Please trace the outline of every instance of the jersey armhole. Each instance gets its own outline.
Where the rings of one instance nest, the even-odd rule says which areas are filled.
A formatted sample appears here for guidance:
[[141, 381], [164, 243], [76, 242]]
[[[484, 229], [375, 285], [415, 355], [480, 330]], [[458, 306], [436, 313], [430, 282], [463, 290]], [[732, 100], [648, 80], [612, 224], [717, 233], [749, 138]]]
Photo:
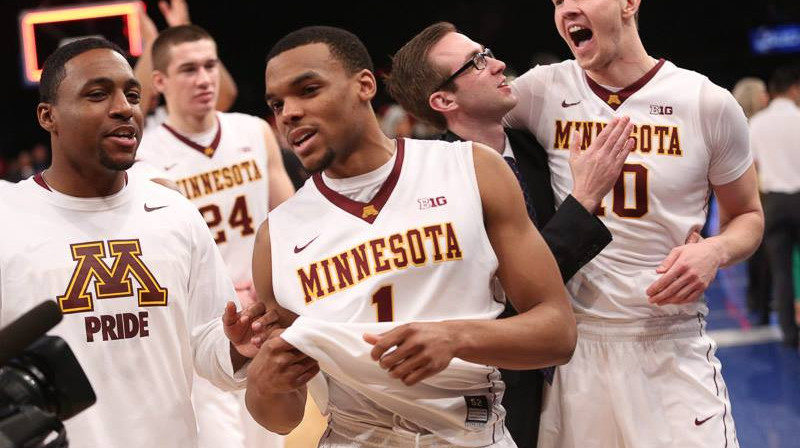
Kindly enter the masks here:
[[499, 261], [489, 238], [485, 225], [485, 219], [480, 191], [475, 170], [473, 141], [460, 142], [463, 146], [465, 157], [459, 157], [459, 162], [462, 163], [462, 169], [466, 174], [470, 184], [473, 207], [477, 207], [476, 214], [480, 217], [480, 221], [475, 223], [479, 228], [479, 233], [481, 236], [481, 246], [491, 257], [495, 266], [499, 266]]

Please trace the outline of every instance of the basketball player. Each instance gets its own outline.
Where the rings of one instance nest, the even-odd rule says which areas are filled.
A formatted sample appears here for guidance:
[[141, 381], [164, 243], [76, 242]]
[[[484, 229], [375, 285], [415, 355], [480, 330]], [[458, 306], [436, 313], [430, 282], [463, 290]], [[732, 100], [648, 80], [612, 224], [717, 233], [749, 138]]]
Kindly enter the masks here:
[[142, 126], [139, 84], [119, 48], [105, 40], [93, 38], [74, 42], [57, 49], [44, 63], [37, 114], [40, 125], [51, 134], [52, 164], [46, 171], [16, 185], [4, 187], [0, 203], [0, 324], [5, 325], [42, 301], [53, 300], [59, 304], [65, 320], [52, 331], [66, 340], [86, 373], [98, 397], [95, 405], [65, 423], [72, 447], [129, 447], [160, 446], [196, 448], [196, 425], [190, 399], [192, 374], [195, 370], [221, 388], [243, 387], [243, 363], [257, 350], [250, 344], [250, 321], [257, 313], [237, 315], [232, 302], [228, 302], [223, 326], [218, 313], [235, 294], [216, 246], [191, 203], [177, 193], [150, 182], [127, 176], [125, 170], [133, 164]]
[[[295, 192], [283, 165], [281, 152], [269, 125], [259, 118], [239, 113], [222, 113], [215, 110], [220, 81], [219, 63], [214, 40], [205, 30], [192, 24], [165, 29], [153, 43], [153, 85], [165, 97], [168, 113], [164, 124], [145, 132], [134, 169], [157, 179], [165, 179], [176, 184], [181, 192], [197, 206], [210, 228], [243, 304], [248, 305], [256, 302], [251, 277], [251, 262], [256, 229], [266, 218], [268, 211]], [[274, 436], [268, 434], [250, 418], [243, 405], [243, 394], [239, 397], [219, 392], [201, 379], [194, 392], [201, 430], [201, 447], [240, 446], [263, 447], [269, 438], [274, 446]], [[246, 445], [236, 443], [237, 438], [249, 440]]]
[[[515, 446], [503, 424], [502, 383], [496, 368], [528, 369], [563, 363], [569, 358], [573, 341], [572, 319], [555, 262], [527, 215], [516, 178], [498, 153], [480, 144], [388, 139], [381, 131], [370, 102], [377, 90], [370, 57], [358, 37], [338, 28], [310, 27], [292, 32], [276, 43], [267, 57], [266, 99], [276, 116], [278, 127], [313, 178], [297, 194], [273, 211], [257, 236], [253, 268], [259, 298], [280, 314], [285, 331], [265, 342], [248, 370], [247, 406], [258, 422], [279, 433], [289, 432], [302, 419], [306, 384], [321, 369], [325, 376], [316, 378], [312, 391], [316, 402], [331, 416], [320, 446]], [[504, 306], [492, 297], [492, 282], [496, 274], [520, 315], [496, 321]]]
[[[142, 85], [142, 97], [141, 106], [146, 115], [146, 121], [145, 132], [151, 127], [160, 126], [164, 121], [167, 111], [163, 105], [159, 105], [159, 92], [155, 91], [152, 84], [152, 45], [158, 35], [158, 29], [144, 8], [144, 4], [139, 3], [140, 12], [139, 12], [143, 51], [134, 65], [134, 73]], [[168, 27], [187, 25], [191, 24], [188, 3], [184, 0], [159, 0], [158, 7]], [[220, 60], [219, 65], [220, 78], [216, 109], [222, 111], [228, 111], [234, 103], [238, 94], [237, 84]]]
[[[568, 285], [578, 321], [578, 345], [571, 363], [558, 369], [553, 386], [546, 391], [539, 441], [539, 447], [701, 447], [738, 445], [728, 396], [713, 342], [705, 333], [706, 306], [702, 294], [719, 269], [747, 258], [758, 245], [764, 227], [748, 141], [747, 124], [741, 110], [730, 94], [703, 76], [647, 55], [638, 34], [639, 0], [555, 0], [554, 9], [555, 25], [576, 59], [533, 69], [513, 82], [512, 91], [520, 100], [506, 119], [509, 126], [531, 130], [548, 151], [553, 187], [559, 202], [573, 189], [568, 160], [573, 129], [584, 131], [584, 148], [605, 125], [620, 115], [631, 116], [636, 143], [615, 186], [595, 211], [614, 236], [613, 242], [579, 272]], [[683, 244], [692, 230], [701, 228], [706, 218], [708, 198], [713, 190], [722, 210], [720, 234], [694, 244]]]
[[[583, 151], [578, 150], [578, 139], [574, 139], [570, 164], [577, 179], [576, 186], [556, 212], [546, 153], [529, 132], [503, 128], [502, 117], [513, 108], [518, 100], [512, 95], [504, 73], [505, 64], [487, 49], [460, 32], [451, 23], [439, 22], [427, 27], [402, 46], [393, 56], [391, 73], [386, 80], [390, 93], [407, 110], [411, 111], [417, 118], [447, 130], [441, 138], [448, 141], [469, 140], [483, 143], [500, 153], [509, 164], [518, 167], [520, 186], [524, 191], [531, 218], [541, 231], [543, 239], [555, 257], [564, 282], [568, 280], [611, 241], [611, 234], [593, 213], [598, 203], [613, 186], [633, 142], [622, 139], [625, 144], [614, 145], [619, 139], [597, 138], [592, 146]], [[506, 424], [518, 446], [533, 447], [537, 444], [539, 419], [544, 379], [552, 380], [550, 371], [532, 371], [501, 371], [506, 388], [502, 404], [507, 412]], [[603, 129], [605, 134], [613, 133], [619, 125], [629, 134], [633, 126], [627, 120], [621, 120]], [[504, 315], [514, 315], [514, 309], [508, 303]]]

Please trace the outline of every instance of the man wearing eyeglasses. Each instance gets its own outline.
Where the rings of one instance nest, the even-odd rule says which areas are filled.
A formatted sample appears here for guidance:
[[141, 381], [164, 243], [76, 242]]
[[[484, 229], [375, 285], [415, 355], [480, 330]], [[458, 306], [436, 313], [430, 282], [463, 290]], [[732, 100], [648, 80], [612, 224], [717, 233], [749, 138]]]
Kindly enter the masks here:
[[[592, 213], [619, 176], [624, 157], [630, 146], [626, 144], [632, 126], [625, 120], [615, 122], [604, 130], [596, 144], [581, 153], [575, 146], [570, 163], [577, 182], [571, 193], [556, 212], [546, 153], [529, 133], [503, 128], [502, 119], [517, 103], [516, 97], [512, 95], [504, 74], [505, 64], [494, 57], [491, 51], [458, 32], [452, 24], [443, 22], [430, 26], [418, 34], [396, 53], [391, 75], [387, 80], [391, 94], [399, 103], [417, 118], [447, 130], [441, 139], [449, 141], [471, 140], [485, 144], [503, 155], [516, 175], [523, 191], [529, 216], [540, 229], [545, 241], [556, 258], [564, 283], [611, 241], [611, 235], [602, 223]], [[552, 373], [547, 371], [505, 371], [501, 372], [507, 387], [502, 404], [507, 409], [506, 424], [519, 447], [532, 447], [536, 445], [543, 379]], [[512, 306], [508, 305], [502, 317], [516, 314]]]

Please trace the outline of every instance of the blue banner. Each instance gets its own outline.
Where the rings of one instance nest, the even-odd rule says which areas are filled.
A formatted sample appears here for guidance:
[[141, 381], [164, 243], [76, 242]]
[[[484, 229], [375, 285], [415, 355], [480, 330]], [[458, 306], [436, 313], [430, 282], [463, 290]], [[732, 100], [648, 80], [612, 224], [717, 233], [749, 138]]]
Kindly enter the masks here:
[[763, 27], [755, 29], [750, 32], [750, 38], [751, 48], [754, 53], [760, 55], [778, 53], [787, 53], [800, 52], [800, 25], [795, 24], [770, 27]]

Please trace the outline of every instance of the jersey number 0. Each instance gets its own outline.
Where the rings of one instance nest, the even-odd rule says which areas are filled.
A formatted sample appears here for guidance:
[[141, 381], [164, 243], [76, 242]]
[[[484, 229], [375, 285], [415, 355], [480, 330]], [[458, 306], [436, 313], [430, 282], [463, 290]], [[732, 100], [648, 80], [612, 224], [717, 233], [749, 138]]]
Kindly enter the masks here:
[[[614, 186], [613, 191], [613, 202], [612, 209], [615, 214], [622, 218], [640, 218], [649, 212], [648, 193], [648, 170], [644, 165], [636, 164], [624, 164], [621, 173]], [[601, 204], [596, 213], [597, 216], [606, 216], [605, 205]], [[632, 189], [626, 188], [630, 186], [634, 187]]]

